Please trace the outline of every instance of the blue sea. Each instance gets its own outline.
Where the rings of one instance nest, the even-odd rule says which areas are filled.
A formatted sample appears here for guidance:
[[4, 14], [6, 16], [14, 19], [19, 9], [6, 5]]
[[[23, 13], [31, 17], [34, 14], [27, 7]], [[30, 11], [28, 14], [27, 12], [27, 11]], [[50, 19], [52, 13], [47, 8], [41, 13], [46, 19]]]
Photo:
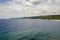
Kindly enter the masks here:
[[36, 19], [0, 19], [0, 40], [60, 40], [60, 21], [55, 21], [53, 20], [54, 21], [50, 20]]

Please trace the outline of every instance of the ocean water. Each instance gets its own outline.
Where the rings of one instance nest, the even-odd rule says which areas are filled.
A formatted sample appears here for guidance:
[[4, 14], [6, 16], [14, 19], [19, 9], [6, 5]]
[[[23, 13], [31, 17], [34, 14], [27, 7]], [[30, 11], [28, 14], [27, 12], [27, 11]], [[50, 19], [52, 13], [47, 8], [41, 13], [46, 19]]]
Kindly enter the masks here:
[[35, 19], [0, 19], [0, 40], [60, 40], [60, 21], [55, 21], [49, 20]]

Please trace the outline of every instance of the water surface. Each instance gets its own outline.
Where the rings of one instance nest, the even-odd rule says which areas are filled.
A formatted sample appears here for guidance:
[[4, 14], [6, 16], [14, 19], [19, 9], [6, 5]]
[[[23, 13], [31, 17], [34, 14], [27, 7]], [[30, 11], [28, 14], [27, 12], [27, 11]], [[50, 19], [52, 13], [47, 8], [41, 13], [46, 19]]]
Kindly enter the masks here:
[[60, 40], [60, 21], [53, 21], [55, 20], [51, 21], [53, 20], [49, 20], [35, 19], [0, 19], [0, 40]]

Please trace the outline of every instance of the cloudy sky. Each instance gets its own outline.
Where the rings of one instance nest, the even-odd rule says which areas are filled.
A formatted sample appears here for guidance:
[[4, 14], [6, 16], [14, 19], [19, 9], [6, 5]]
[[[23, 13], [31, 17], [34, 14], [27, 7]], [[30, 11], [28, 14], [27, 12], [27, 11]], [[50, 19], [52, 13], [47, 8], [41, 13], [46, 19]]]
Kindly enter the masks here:
[[9, 18], [22, 17], [35, 16], [36, 16], [39, 15], [37, 16], [42, 15], [60, 15], [60, 0], [0, 0], [0, 18]]

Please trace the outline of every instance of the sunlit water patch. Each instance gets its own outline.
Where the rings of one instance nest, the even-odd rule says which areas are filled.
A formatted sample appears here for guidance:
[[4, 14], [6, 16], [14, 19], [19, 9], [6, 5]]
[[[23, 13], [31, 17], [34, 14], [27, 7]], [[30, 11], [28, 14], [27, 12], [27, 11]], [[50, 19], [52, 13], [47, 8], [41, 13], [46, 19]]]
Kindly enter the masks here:
[[60, 21], [56, 21], [48, 20], [34, 19], [4, 19], [6, 20], [2, 19], [0, 21], [0, 40], [60, 40]]

